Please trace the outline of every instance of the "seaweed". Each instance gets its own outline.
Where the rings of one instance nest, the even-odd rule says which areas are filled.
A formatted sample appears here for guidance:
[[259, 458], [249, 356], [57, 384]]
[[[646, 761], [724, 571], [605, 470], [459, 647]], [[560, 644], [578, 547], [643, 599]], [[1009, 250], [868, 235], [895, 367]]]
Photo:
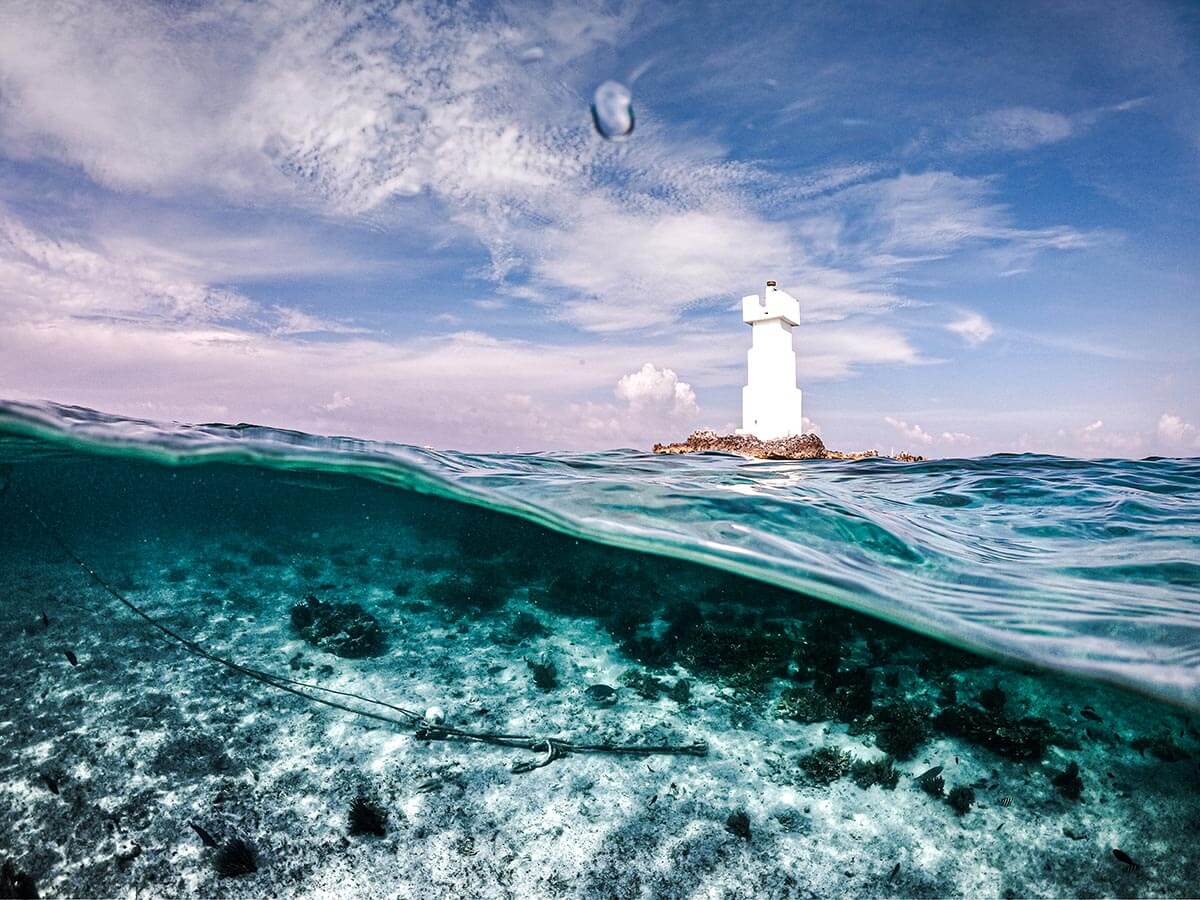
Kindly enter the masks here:
[[348, 813], [349, 833], [353, 835], [371, 835], [379, 837], [383, 837], [386, 833], [388, 814], [386, 810], [381, 807], [360, 791], [351, 802]]
[[783, 673], [794, 649], [794, 643], [783, 628], [776, 623], [750, 627], [702, 622], [690, 629], [680, 643], [678, 658], [694, 672], [713, 676], [731, 681], [738, 686], [752, 690], [760, 689], [772, 678]]
[[1083, 782], [1079, 774], [1079, 767], [1077, 762], [1071, 761], [1065, 770], [1054, 775], [1051, 780], [1058, 792], [1068, 799], [1078, 801], [1082, 795]]
[[1141, 737], [1132, 741], [1130, 746], [1143, 755], [1147, 749], [1157, 758], [1165, 762], [1177, 762], [1191, 759], [1191, 754], [1177, 744], [1169, 734], [1164, 733], [1151, 737]]
[[851, 778], [858, 787], [865, 789], [873, 785], [879, 785], [882, 789], [893, 790], [897, 786], [899, 775], [895, 768], [893, 757], [886, 756], [873, 761], [857, 760], [852, 763], [850, 772]]
[[941, 768], [940, 766], [920, 776], [916, 780], [918, 787], [923, 791], [931, 796], [939, 799], [943, 798], [945, 785], [944, 779], [941, 774]]
[[258, 859], [256, 850], [254, 846], [241, 838], [234, 837], [221, 846], [214, 855], [212, 862], [218, 874], [224, 877], [238, 877], [256, 872], [258, 868]]
[[998, 754], [1017, 760], [1033, 761], [1041, 759], [1050, 743], [1055, 743], [1058, 736], [1047, 720], [1035, 717], [1013, 718], [1001, 711], [989, 711], [965, 704], [956, 704], [945, 709], [935, 718], [934, 725], [942, 731], [982, 746]]
[[547, 629], [535, 616], [523, 611], [518, 613], [509, 626], [506, 638], [509, 642], [518, 643], [531, 638], [542, 637], [549, 633]]
[[641, 697], [648, 700], [655, 700], [668, 689], [667, 685], [662, 681], [649, 674], [631, 668], [621, 675], [621, 682], [630, 687]]
[[878, 707], [875, 712], [874, 724], [877, 746], [898, 759], [911, 758], [917, 749], [929, 736], [929, 709], [906, 700], [899, 700], [892, 703]]
[[0, 866], [0, 899], [5, 900], [36, 900], [39, 896], [34, 878], [27, 873], [19, 869], [10, 860], [5, 860]]
[[960, 785], [951, 789], [946, 797], [946, 801], [958, 816], [962, 816], [966, 814], [974, 804], [976, 797], [975, 792], [971, 787]]
[[292, 625], [305, 640], [322, 650], [344, 658], [374, 657], [383, 653], [386, 647], [385, 633], [376, 619], [359, 604], [351, 602], [332, 602], [322, 601], [312, 594], [307, 594], [303, 601], [292, 607], [290, 614]]
[[482, 573], [477, 568], [470, 572], [459, 572], [449, 575], [426, 587], [426, 594], [429, 599], [438, 605], [458, 611], [472, 611], [478, 613], [484, 613], [496, 610], [506, 602], [510, 593], [506, 585], [501, 584], [488, 573]]
[[750, 821], [748, 816], [743, 810], [737, 810], [729, 815], [726, 820], [725, 825], [726, 830], [732, 834], [744, 840], [749, 841], [752, 834]]
[[805, 723], [832, 720], [836, 711], [834, 702], [823, 693], [811, 687], [791, 687], [784, 690], [775, 706], [778, 716]]
[[528, 666], [533, 675], [534, 684], [539, 690], [546, 692], [555, 688], [559, 685], [557, 668], [552, 660], [545, 659], [540, 662], [526, 660]]
[[994, 713], [998, 713], [1002, 711], [1006, 705], [1007, 701], [1007, 695], [995, 682], [992, 687], [981, 692], [979, 700], [982, 707], [987, 710]]
[[681, 705], [687, 704], [691, 698], [691, 692], [690, 683], [684, 679], [681, 678], [676, 680], [675, 684], [670, 688], [667, 694], [672, 700]]
[[798, 764], [806, 775], [809, 782], [820, 785], [827, 785], [844, 776], [851, 770], [852, 758], [849, 753], [834, 747], [823, 747], [801, 757]]

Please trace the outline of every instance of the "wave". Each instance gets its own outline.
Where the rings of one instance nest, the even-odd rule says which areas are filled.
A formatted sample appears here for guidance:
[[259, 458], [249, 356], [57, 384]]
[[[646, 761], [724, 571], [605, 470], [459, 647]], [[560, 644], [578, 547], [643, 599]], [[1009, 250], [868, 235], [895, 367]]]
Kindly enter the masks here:
[[970, 650], [1132, 688], [1187, 707], [1200, 708], [1200, 459], [1082, 460], [1028, 453], [901, 464], [884, 458], [855, 461], [757, 461], [713, 453], [665, 457], [629, 449], [584, 453], [472, 454], [245, 425], [157, 423], [48, 403], [0, 402], [0, 463], [31, 461], [58, 452], [113, 455], [169, 465], [225, 463], [296, 472], [340, 473], [489, 508], [587, 540], [694, 562], [737, 573], [865, 613]]

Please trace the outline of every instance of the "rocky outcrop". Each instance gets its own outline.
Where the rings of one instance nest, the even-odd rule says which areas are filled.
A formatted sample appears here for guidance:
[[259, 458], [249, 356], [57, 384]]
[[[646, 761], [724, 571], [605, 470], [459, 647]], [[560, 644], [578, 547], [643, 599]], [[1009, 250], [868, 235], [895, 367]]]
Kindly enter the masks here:
[[[684, 442], [667, 444], [656, 443], [652, 448], [653, 452], [661, 454], [678, 454], [711, 451], [731, 453], [753, 458], [776, 460], [829, 459], [854, 460], [879, 457], [878, 451], [874, 450], [850, 453], [828, 450], [816, 434], [795, 435], [780, 439], [765, 441], [750, 435], [720, 435], [710, 431], [695, 431]], [[901, 453], [891, 458], [901, 461], [909, 462], [922, 461], [924, 457]]]
[[674, 454], [710, 451], [727, 452], [760, 459], [827, 459], [827, 452], [820, 438], [814, 434], [797, 435], [775, 440], [764, 441], [749, 435], [720, 435], [710, 431], [698, 431], [692, 433], [685, 442], [670, 444], [655, 444], [653, 448], [654, 453]]

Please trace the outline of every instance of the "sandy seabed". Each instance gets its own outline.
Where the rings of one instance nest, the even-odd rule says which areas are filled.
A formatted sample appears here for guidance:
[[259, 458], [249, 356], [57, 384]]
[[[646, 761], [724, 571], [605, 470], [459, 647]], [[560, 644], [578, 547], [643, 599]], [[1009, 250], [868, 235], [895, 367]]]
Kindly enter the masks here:
[[[526, 575], [482, 604], [464, 586], [526, 565], [501, 553], [475, 566], [471, 582], [461, 582], [455, 537], [388, 528], [385, 541], [372, 529], [336, 547], [318, 533], [284, 547], [269, 541], [169, 533], [154, 541], [96, 540], [90, 558], [130, 599], [218, 653], [299, 679], [374, 696], [417, 710], [439, 705], [453, 724], [518, 733], [618, 740], [708, 741], [707, 757], [573, 755], [525, 774], [510, 771], [529, 751], [417, 739], [410, 733], [275, 691], [179, 650], [118, 606], [50, 545], [0, 549], [0, 844], [12, 871], [31, 876], [42, 896], [764, 897], [899, 896], [1194, 896], [1200, 893], [1200, 734], [1190, 716], [1108, 688], [1004, 668], [831, 609], [779, 619], [801, 662], [747, 674], [721, 667], [698, 650], [645, 664], [600, 616], [565, 613], [570, 597], [546, 603], [551, 576]], [[288, 610], [308, 594], [361, 604], [387, 635], [379, 656], [345, 659], [303, 639]], [[734, 624], [765, 641], [753, 597], [764, 586], [675, 565], [668, 588], [677, 597], [710, 596], [712, 579], [725, 586], [721, 607], [697, 607], [714, 640], [732, 640]], [[947, 705], [1004, 707], [997, 728], [1033, 715], [1049, 723], [1052, 739], [1037, 758], [1021, 758], [1023, 747], [950, 734], [927, 723]], [[862, 763], [885, 758], [878, 719], [883, 698], [928, 705], [926, 732], [910, 755], [896, 754], [896, 784], [860, 787], [840, 749]], [[853, 715], [814, 711], [803, 665], [830, 632], [837, 635], [836, 671], [869, 672], [875, 711]], [[240, 837], [255, 848], [256, 872], [223, 876], [193, 823], [222, 843]], [[616, 587], [629, 591], [661, 561], [603, 550]], [[387, 815], [384, 835], [350, 834], [347, 810], [360, 793]], [[969, 786], [974, 802], [961, 814], [916, 776], [938, 765], [946, 790]], [[538, 687], [530, 662], [554, 664], [558, 684]], [[653, 637], [673, 628], [665, 612], [637, 628]], [[1082, 786], [1076, 800], [1063, 774], [1074, 761]], [[611, 705], [586, 690], [599, 683], [617, 689]], [[832, 692], [834, 707], [854, 692]], [[1139, 867], [1115, 859], [1114, 847]]]

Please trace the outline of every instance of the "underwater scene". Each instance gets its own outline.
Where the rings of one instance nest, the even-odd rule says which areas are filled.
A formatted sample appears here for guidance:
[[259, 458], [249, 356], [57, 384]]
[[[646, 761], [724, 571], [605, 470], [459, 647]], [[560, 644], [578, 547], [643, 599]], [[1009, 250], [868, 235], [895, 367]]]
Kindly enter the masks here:
[[183, 426], [134, 421], [48, 404], [0, 405], [0, 896], [456, 896], [598, 898], [1195, 896], [1200, 893], [1200, 461], [1087, 461], [1028, 455], [928, 462], [762, 462], [715, 454], [664, 458], [638, 452], [478, 456], [241, 426]]

